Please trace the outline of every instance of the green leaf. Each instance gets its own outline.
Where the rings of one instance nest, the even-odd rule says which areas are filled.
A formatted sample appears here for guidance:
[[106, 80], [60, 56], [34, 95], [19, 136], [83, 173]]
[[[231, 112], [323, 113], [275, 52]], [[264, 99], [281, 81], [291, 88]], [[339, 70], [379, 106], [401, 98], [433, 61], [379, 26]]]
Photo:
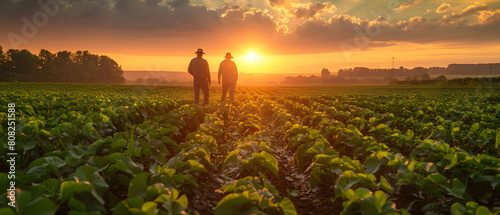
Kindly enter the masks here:
[[436, 184], [439, 185], [447, 184], [447, 180], [448, 180], [446, 177], [439, 173], [434, 173], [432, 174], [427, 176], [426, 178], [427, 178]]
[[122, 201], [113, 209], [113, 214], [116, 215], [131, 215], [130, 209], [135, 208], [141, 208], [144, 202], [144, 199], [141, 197], [131, 197], [133, 198], [129, 198]]
[[176, 198], [176, 202], [175, 200], [176, 204], [178, 204], [182, 210], [183, 211], [187, 208], [188, 204], [188, 199], [186, 195], [184, 195], [180, 196], [177, 200]]
[[197, 171], [200, 172], [208, 172], [208, 171], [202, 164], [195, 160], [188, 160], [190, 171], [193, 172]]
[[81, 182], [88, 182], [93, 185], [98, 194], [102, 197], [109, 188], [109, 186], [104, 179], [104, 178], [99, 175], [96, 171], [94, 167], [86, 165], [77, 168], [74, 175], [75, 179]]
[[310, 176], [310, 184], [312, 188], [315, 188], [317, 186], [321, 183], [321, 175], [324, 174], [320, 167], [316, 167], [312, 169]]
[[127, 151], [127, 156], [131, 158], [133, 154], [134, 148], [134, 143], [135, 143], [133, 135], [133, 130], [130, 135]]
[[476, 131], [480, 129], [479, 123], [475, 122], [477, 123], [475, 123], [471, 126], [469, 131], [468, 134], [471, 135], [475, 133]]
[[374, 204], [379, 212], [380, 211], [381, 211], [384, 206], [386, 202], [386, 194], [382, 191], [378, 190], [380, 191], [377, 191], [373, 194], [374, 198]]
[[345, 197], [351, 201], [355, 201], [361, 198], [367, 197], [371, 195], [371, 191], [365, 188], [360, 188], [355, 191], [354, 191], [351, 189], [347, 190], [345, 193]]
[[10, 208], [12, 207], [4, 207], [0, 208], [0, 214], [5, 215], [16, 215], [16, 213]]
[[392, 193], [392, 188], [390, 184], [385, 177], [381, 176], [380, 181], [379, 187], [385, 191], [391, 193]]
[[177, 174], [172, 177], [177, 184], [191, 185], [197, 187], [198, 187], [198, 184], [195, 177], [193, 175], [189, 174], [183, 175], [185, 174]]
[[481, 206], [477, 208], [475, 212], [475, 215], [491, 215], [493, 214], [488, 208], [484, 206]]
[[265, 159], [264, 166], [268, 169], [277, 177], [278, 177], [278, 163], [275, 157], [273, 156], [269, 153], [265, 151], [262, 151], [261, 154]]
[[36, 147], [38, 141], [32, 137], [28, 136], [21, 136], [17, 138], [21, 144], [18, 144], [24, 149], [22, 150], [27, 151]]
[[105, 124], [106, 123], [110, 121], [109, 117], [101, 113], [100, 114], [100, 118], [102, 118], [102, 120]]
[[56, 207], [55, 203], [50, 200], [46, 198], [39, 197], [31, 202], [25, 206], [24, 210], [24, 214], [30, 214], [45, 215], [49, 215], [53, 214], [56, 209]]
[[366, 173], [368, 174], [372, 174], [376, 172], [379, 168], [381, 164], [381, 163], [377, 157], [373, 156], [368, 156], [370, 157], [367, 157], [364, 163], [364, 165], [366, 168]]
[[464, 194], [466, 190], [466, 185], [463, 184], [459, 179], [455, 178], [454, 178], [452, 182], [452, 187], [453, 188], [449, 189], [450, 194], [458, 198], [464, 199]]
[[76, 198], [71, 197], [68, 203], [68, 207], [72, 210], [74, 210], [82, 212], [86, 212], [86, 208], [85, 204], [84, 204], [78, 200], [74, 199]]
[[239, 150], [240, 149], [236, 149], [236, 150], [231, 151], [229, 155], [226, 158], [223, 164], [222, 168], [224, 169], [229, 165], [236, 161], [237, 161], [238, 158], [237, 157]]
[[156, 183], [153, 185], [149, 186], [145, 192], [145, 193], [144, 197], [146, 201], [150, 201], [156, 199], [159, 195], [164, 194], [168, 194], [169, 192], [169, 190], [165, 188], [164, 184], [162, 183]]
[[38, 166], [42, 166], [46, 164], [48, 165], [52, 165], [57, 168], [59, 168], [67, 164], [66, 163], [66, 162], [60, 158], [55, 156], [49, 156], [45, 157], [39, 158], [32, 162], [30, 164], [28, 167], [30, 169], [34, 168]]
[[125, 139], [118, 139], [114, 141], [111, 146], [112, 151], [116, 151], [116, 150], [127, 146], [127, 140]]
[[17, 212], [20, 214], [24, 214], [24, 210], [27, 206], [32, 200], [32, 194], [30, 193], [32, 192], [20, 190], [22, 191], [16, 191], [16, 200], [15, 204]]
[[351, 171], [346, 171], [338, 180], [335, 186], [335, 188], [340, 188], [344, 191], [346, 191], [352, 187], [352, 186], [360, 181], [359, 177], [354, 173]]
[[286, 197], [285, 196], [279, 204], [279, 208], [282, 210], [280, 210], [281, 214], [286, 215], [297, 215], [297, 212], [295, 207], [292, 201]]
[[498, 151], [500, 148], [499, 149], [500, 145], [500, 131], [498, 131], [496, 136], [495, 147]]
[[296, 160], [299, 167], [299, 169], [301, 169], [305, 166], [309, 165], [309, 164], [305, 158], [305, 153], [307, 148], [306, 144], [301, 144], [297, 149], [295, 154], [296, 156]]
[[43, 181], [42, 184], [43, 185], [46, 187], [46, 193], [44, 193], [44, 196], [47, 197], [51, 197], [55, 196], [56, 192], [59, 188], [59, 184], [60, 184], [59, 180], [52, 178], [51, 178]]
[[61, 185], [61, 189], [60, 193], [61, 199], [63, 201], [69, 200], [72, 196], [73, 198], [75, 193], [87, 192], [91, 192], [93, 188], [93, 186], [89, 184], [73, 181], [64, 181]]
[[466, 209], [464, 205], [458, 202], [454, 203], [451, 207], [451, 213], [454, 214], [459, 214], [463, 213]]
[[137, 174], [131, 181], [129, 185], [128, 192], [128, 197], [131, 198], [131, 197], [144, 196], [145, 192], [148, 188], [151, 177], [151, 173], [146, 172], [142, 172], [144, 173]]
[[[374, 197], [372, 196], [368, 196], [370, 197], [360, 199], [360, 202], [359, 209], [362, 215], [363, 214], [378, 214], [378, 210], [376, 205], [379, 203], [376, 203]], [[356, 207], [352, 207], [352, 205], [356, 205], [355, 204], [351, 204], [351, 207], [349, 208], [353, 209]], [[348, 212], [346, 212], [346, 214], [351, 214]]]
[[215, 209], [215, 215], [246, 215], [255, 214], [259, 212], [258, 208], [253, 207], [253, 202], [251, 201], [246, 197], [242, 194], [237, 193], [233, 193], [224, 197], [217, 205]]
[[131, 158], [127, 156], [123, 156], [122, 158], [116, 161], [117, 168], [122, 171], [130, 174], [133, 176], [142, 172], [144, 167], [142, 164], [133, 162]]
[[25, 105], [24, 111], [25, 110], [28, 114], [32, 115], [35, 115], [35, 112], [32, 106], [30, 105]]
[[452, 168], [460, 163], [458, 161], [458, 157], [457, 153], [454, 153], [452, 156], [450, 163], [450, 166], [448, 167]]
[[149, 215], [154, 215], [158, 214], [159, 210], [160, 209], [157, 209], [158, 204], [155, 202], [149, 201], [142, 204], [141, 209], [142, 211], [147, 213]]
[[168, 127], [166, 128], [161, 128], [160, 130], [160, 134], [163, 135], [167, 134], [174, 131], [172, 128], [173, 127]]

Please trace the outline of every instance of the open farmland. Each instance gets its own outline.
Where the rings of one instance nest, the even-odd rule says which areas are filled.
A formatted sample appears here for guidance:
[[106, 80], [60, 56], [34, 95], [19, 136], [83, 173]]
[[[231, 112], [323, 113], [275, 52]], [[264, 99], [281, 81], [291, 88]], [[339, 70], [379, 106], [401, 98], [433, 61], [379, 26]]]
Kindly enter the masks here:
[[[19, 83], [0, 83], [0, 138], [3, 145], [0, 150], [0, 214], [291, 214], [483, 214], [494, 214], [500, 210], [500, 91], [496, 88], [467, 88], [391, 87], [237, 87], [234, 105], [219, 105], [221, 87], [211, 86], [211, 103], [205, 107], [194, 107], [192, 87], [135, 86], [113, 85]], [[9, 173], [12, 167], [9, 153], [15, 153], [14, 173]], [[15, 121], [15, 136], [8, 128], [11, 121]], [[13, 148], [9, 148], [11, 135], [15, 137]], [[13, 198], [17, 202], [15, 208], [9, 206]], [[10, 193], [12, 181], [15, 192]]]

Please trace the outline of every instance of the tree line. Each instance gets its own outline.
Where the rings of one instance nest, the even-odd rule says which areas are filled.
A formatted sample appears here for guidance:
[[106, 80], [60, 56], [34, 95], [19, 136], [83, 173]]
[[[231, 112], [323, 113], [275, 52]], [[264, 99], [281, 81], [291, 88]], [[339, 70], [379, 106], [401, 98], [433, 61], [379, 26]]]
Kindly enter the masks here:
[[77, 51], [73, 53], [68, 51], [60, 51], [56, 53], [51, 53], [50, 51], [43, 49], [36, 55], [27, 50], [10, 49], [4, 53], [2, 46], [0, 46], [0, 82], [56, 82], [79, 83], [99, 83], [122, 84], [126, 81], [123, 75], [123, 71], [116, 61], [107, 56], [92, 54], [87, 51]]

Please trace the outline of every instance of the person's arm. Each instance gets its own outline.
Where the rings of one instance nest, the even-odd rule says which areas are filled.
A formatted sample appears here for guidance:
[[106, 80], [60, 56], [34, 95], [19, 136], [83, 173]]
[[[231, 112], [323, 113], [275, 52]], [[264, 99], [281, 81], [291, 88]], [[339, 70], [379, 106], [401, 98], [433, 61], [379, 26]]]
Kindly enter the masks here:
[[210, 87], [211, 83], [211, 76], [208, 63], [205, 59], [206, 71], [208, 79], [208, 84]]
[[192, 75], [193, 75], [193, 60], [191, 60], [189, 65], [188, 68], [188, 73]]
[[239, 76], [236, 64], [233, 62], [234, 66], [234, 68], [236, 80], [238, 80], [238, 76]]
[[218, 73], [218, 83], [220, 86], [221, 82], [221, 70], [223, 63], [221, 62], [219, 66]]

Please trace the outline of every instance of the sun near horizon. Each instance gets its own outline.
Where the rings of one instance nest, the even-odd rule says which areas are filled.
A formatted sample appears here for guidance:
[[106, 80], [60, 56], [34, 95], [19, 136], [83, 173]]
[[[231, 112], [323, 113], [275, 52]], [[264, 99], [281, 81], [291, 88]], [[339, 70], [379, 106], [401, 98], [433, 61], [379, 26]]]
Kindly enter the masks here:
[[257, 63], [257, 61], [261, 58], [263, 57], [258, 55], [257, 54], [255, 51], [250, 51], [245, 57], [244, 55], [244, 60], [251, 62], [253, 62]]

